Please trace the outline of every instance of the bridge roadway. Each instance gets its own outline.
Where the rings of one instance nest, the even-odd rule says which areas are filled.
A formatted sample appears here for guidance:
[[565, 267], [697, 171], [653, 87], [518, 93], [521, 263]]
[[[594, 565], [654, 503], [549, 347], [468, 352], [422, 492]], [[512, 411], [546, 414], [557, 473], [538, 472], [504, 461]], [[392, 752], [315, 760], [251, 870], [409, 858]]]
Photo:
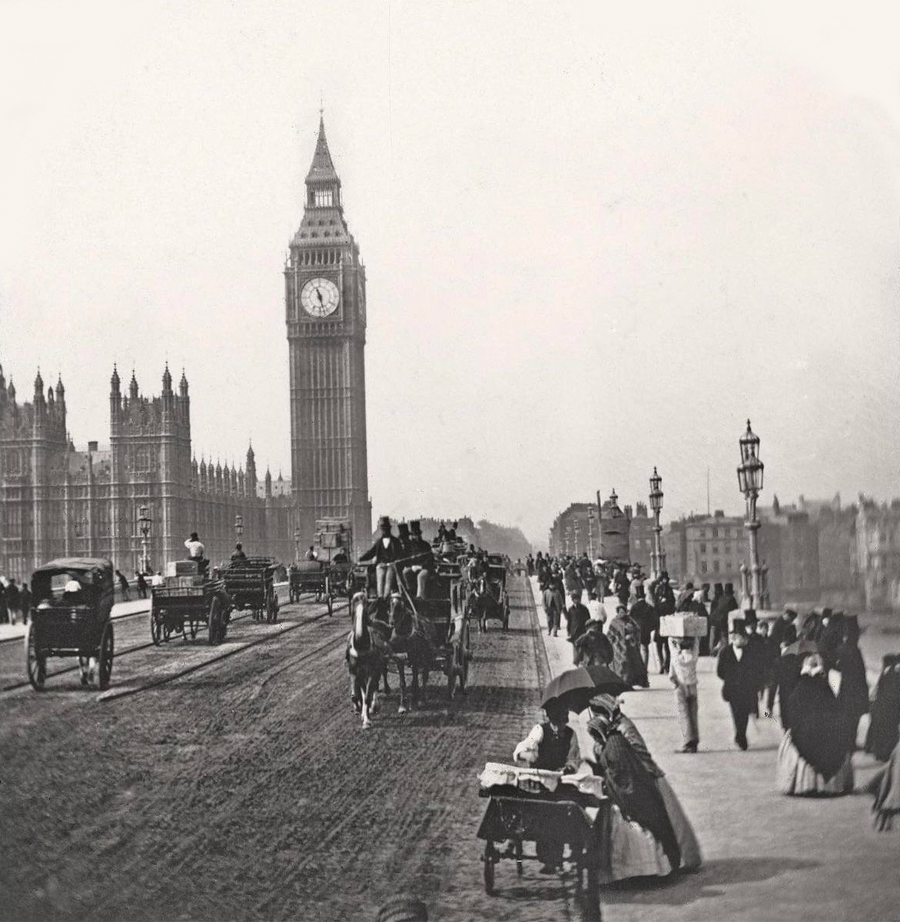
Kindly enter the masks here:
[[[486, 802], [477, 797], [477, 775], [485, 761], [507, 758], [536, 716], [546, 663], [526, 582], [511, 584], [511, 631], [474, 632], [469, 695], [448, 702], [444, 676], [433, 676], [423, 707], [402, 717], [396, 713], [398, 696], [383, 697], [375, 728], [363, 732], [349, 702], [343, 643], [349, 626], [346, 606], [329, 619], [314, 603], [286, 606], [276, 626], [237, 621], [221, 648], [174, 639], [160, 648], [145, 645], [150, 634], [146, 615], [116, 625], [118, 650], [135, 649], [116, 659], [110, 693], [81, 689], [76, 671], [50, 679], [42, 695], [24, 687], [0, 693], [0, 816], [0, 918], [369, 920], [381, 902], [398, 892], [415, 893], [431, 906], [431, 919], [567, 919], [572, 908], [566, 885], [527, 873], [524, 884], [498, 873], [503, 898], [489, 898], [483, 892], [480, 844], [474, 836]], [[22, 646], [5, 643], [0, 651], [3, 685], [16, 684]]]

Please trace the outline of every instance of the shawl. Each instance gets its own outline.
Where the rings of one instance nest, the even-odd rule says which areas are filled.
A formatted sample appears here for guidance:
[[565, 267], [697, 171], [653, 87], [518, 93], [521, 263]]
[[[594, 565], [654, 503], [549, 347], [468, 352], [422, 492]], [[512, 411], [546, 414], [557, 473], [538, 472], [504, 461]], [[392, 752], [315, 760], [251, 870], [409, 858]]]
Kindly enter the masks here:
[[624, 817], [637, 823], [652, 834], [660, 843], [674, 871], [681, 866], [681, 854], [676, 835], [655, 779], [647, 770], [631, 745], [618, 730], [612, 729], [604, 743], [598, 740], [595, 744], [595, 755], [610, 798], [619, 808]]
[[848, 753], [847, 736], [840, 708], [825, 675], [815, 676], [801, 675], [789, 698], [790, 730], [793, 743], [802, 758], [827, 780], [838, 772]]

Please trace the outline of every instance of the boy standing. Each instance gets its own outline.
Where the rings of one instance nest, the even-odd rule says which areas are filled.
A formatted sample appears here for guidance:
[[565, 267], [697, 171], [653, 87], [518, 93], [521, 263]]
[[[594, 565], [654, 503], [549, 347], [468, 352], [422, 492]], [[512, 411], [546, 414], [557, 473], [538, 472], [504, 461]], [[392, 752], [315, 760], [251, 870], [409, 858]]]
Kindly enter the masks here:
[[671, 651], [669, 677], [674, 686], [678, 717], [684, 740], [684, 745], [680, 751], [684, 753], [696, 753], [699, 742], [697, 665], [699, 654], [699, 648], [695, 638], [683, 638], [669, 637], [670, 651]]

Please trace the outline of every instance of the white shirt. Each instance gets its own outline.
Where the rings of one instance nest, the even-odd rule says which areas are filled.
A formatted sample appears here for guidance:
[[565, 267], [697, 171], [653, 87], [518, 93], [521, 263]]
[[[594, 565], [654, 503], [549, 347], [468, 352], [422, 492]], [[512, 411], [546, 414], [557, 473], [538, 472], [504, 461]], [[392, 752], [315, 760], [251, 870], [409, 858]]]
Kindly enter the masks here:
[[587, 607], [589, 611], [591, 619], [603, 623], [607, 619], [602, 604], [599, 599], [590, 599], [587, 603]]
[[196, 559], [203, 558], [205, 553], [205, 546], [198, 540], [193, 540], [189, 539], [184, 542], [184, 546], [188, 549], [190, 557]]
[[382, 539], [382, 543], [384, 548], [387, 549], [390, 547], [391, 542], [391, 538], [389, 536], [387, 537], [383, 537]]
[[154, 574], [151, 578], [151, 586], [159, 586], [164, 584], [164, 580], [161, 574]]
[[690, 685], [695, 686], [697, 682], [697, 663], [699, 656], [699, 645], [696, 640], [693, 649], [676, 648], [674, 638], [669, 638], [671, 654], [669, 675], [675, 677], [681, 685]]

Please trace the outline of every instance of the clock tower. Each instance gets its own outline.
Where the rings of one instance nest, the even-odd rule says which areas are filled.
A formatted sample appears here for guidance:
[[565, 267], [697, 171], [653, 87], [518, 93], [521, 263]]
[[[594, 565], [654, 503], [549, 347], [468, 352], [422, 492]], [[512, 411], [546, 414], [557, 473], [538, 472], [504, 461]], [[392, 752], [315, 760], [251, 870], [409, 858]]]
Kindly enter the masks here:
[[347, 226], [343, 211], [340, 181], [331, 158], [322, 117], [313, 160], [305, 181], [304, 213], [300, 227], [292, 239], [285, 269], [285, 297], [290, 376], [292, 488], [301, 542], [313, 544], [316, 519], [333, 516], [351, 518], [356, 549], [367, 546], [371, 533], [371, 505], [368, 493], [365, 386], [366, 278], [358, 246]]

